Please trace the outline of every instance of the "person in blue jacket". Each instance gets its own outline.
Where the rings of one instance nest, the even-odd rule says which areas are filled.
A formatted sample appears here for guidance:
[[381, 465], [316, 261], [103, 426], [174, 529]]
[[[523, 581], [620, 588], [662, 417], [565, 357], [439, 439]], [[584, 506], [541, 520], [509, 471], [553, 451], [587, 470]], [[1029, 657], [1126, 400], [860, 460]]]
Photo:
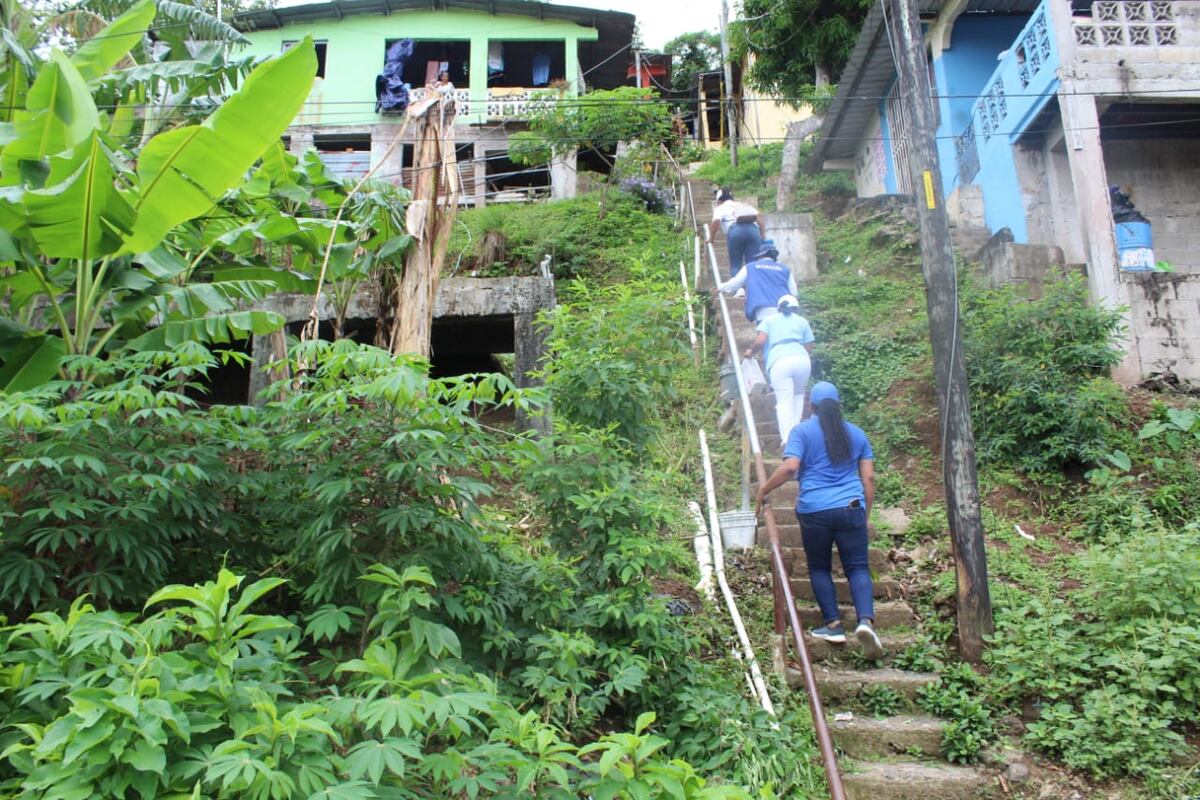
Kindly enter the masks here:
[[743, 355], [750, 359], [758, 349], [765, 349], [766, 373], [775, 398], [777, 422], [782, 442], [787, 442], [791, 430], [803, 419], [804, 395], [812, 369], [810, 355], [815, 338], [808, 320], [799, 314], [799, 302], [790, 293], [779, 300], [777, 314], [765, 318], [757, 327], [758, 335]]
[[759, 322], [776, 314], [779, 301], [785, 296], [798, 294], [795, 279], [789, 267], [777, 261], [779, 251], [770, 239], [764, 241], [751, 260], [729, 280], [717, 287], [722, 293], [731, 294], [741, 288], [745, 288], [745, 313], [748, 320]]
[[809, 632], [815, 637], [842, 644], [847, 636], [841, 620], [832, 573], [832, 548], [835, 543], [849, 584], [857, 619], [854, 635], [868, 660], [878, 660], [884, 653], [882, 644], [874, 628], [873, 587], [868, 560], [868, 517], [874, 498], [873, 451], [863, 430], [843, 419], [839, 393], [833, 384], [819, 381], [810, 392], [815, 415], [793, 429], [785, 447], [783, 463], [758, 490], [760, 508], [772, 491], [795, 477], [800, 481], [796, 508], [813, 591], [825, 624]]

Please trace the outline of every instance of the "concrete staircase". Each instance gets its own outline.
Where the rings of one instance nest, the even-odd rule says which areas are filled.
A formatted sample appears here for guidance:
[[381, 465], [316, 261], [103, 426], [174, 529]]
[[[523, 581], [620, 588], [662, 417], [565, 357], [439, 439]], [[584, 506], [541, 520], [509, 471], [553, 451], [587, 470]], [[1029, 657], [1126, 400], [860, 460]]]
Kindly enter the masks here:
[[[938, 758], [944, 721], [913, 712], [879, 719], [858, 711], [841, 715], [871, 686], [887, 686], [904, 698], [911, 708], [920, 688], [936, 680], [936, 675], [891, 668], [891, 658], [919, 639], [914, 612], [903, 599], [900, 583], [891, 577], [892, 566], [886, 552], [873, 546], [868, 552], [874, 581], [876, 628], [887, 652], [881, 662], [867, 666], [852, 655], [858, 650], [854, 644], [836, 645], [806, 635], [806, 644], [815, 669], [819, 692], [830, 719], [830, 731], [839, 750], [846, 789], [851, 800], [968, 800], [986, 796], [990, 784], [984, 774], [974, 769], [952, 766]], [[773, 493], [769, 501], [779, 528], [781, 548], [802, 623], [808, 630], [823, 623], [814, 601], [800, 529], [794, 513], [796, 486], [791, 482]], [[769, 393], [751, 397], [751, 405], [768, 475], [780, 464], [782, 444], [775, 418], [773, 395]], [[757, 337], [755, 325], [744, 317], [744, 300], [730, 297], [729, 304], [738, 350], [731, 355], [722, 347], [723, 357], [737, 357]], [[712, 183], [691, 179], [696, 215], [702, 225], [712, 217]], [[834, 576], [843, 622], [853, 629], [855, 614], [840, 563], [835, 557]], [[714, 245], [722, 277], [728, 274], [728, 258], [722, 233]], [[702, 252], [701, 290], [714, 291], [706, 252]], [[985, 232], [963, 231], [961, 246], [977, 249]], [[803, 692], [801, 672], [789, 665], [784, 676], [790, 686]], [[714, 295], [711, 305], [717, 324], [721, 326], [719, 304]], [[766, 545], [766, 526], [759, 525], [759, 545]]]

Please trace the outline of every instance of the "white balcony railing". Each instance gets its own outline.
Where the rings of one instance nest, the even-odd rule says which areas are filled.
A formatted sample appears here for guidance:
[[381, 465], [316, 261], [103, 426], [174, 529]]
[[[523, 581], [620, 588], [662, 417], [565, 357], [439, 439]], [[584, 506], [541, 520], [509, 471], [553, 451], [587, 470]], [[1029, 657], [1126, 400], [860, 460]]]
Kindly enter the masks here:
[[[471, 97], [469, 89], [461, 88], [456, 88], [450, 92], [455, 104], [456, 117], [463, 118], [467, 116], [471, 113]], [[431, 90], [424, 87], [414, 88], [410, 93], [410, 102], [415, 103], [424, 99]]]

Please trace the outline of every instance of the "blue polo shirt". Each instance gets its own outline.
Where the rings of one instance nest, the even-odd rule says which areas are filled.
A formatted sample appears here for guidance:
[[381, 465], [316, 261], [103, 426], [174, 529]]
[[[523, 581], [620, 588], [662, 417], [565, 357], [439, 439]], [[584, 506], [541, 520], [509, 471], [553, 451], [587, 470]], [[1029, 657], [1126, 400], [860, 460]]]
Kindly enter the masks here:
[[830, 461], [818, 418], [814, 416], [793, 427], [783, 454], [785, 458], [797, 458], [802, 463], [798, 473], [800, 489], [796, 507], [797, 513], [802, 514], [848, 506], [855, 498], [865, 504], [865, 491], [858, 472], [858, 461], [865, 459], [874, 460], [873, 452], [865, 433], [859, 427], [847, 422], [850, 458], [843, 463], [835, 464]]
[[783, 356], [808, 353], [804, 345], [815, 342], [815, 338], [810, 324], [806, 318], [797, 313], [787, 314], [781, 312], [762, 321], [757, 327], [757, 332], [767, 333], [766, 359], [768, 372], [776, 360]]

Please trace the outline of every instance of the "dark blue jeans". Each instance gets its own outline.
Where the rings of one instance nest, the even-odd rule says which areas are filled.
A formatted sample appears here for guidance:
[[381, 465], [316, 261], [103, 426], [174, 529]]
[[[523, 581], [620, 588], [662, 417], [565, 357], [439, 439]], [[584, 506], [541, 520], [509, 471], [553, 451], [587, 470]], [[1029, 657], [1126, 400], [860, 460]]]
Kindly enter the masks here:
[[832, 547], [836, 543], [841, 562], [847, 577], [858, 620], [874, 619], [873, 602], [873, 586], [869, 568], [867, 514], [864, 506], [856, 508], [845, 507], [797, 515], [800, 524], [812, 588], [826, 625], [840, 619], [836, 592], [832, 576]]
[[734, 223], [729, 228], [727, 234], [727, 244], [730, 266], [730, 277], [736, 274], [747, 260], [751, 260], [761, 246], [760, 232], [756, 223]]

